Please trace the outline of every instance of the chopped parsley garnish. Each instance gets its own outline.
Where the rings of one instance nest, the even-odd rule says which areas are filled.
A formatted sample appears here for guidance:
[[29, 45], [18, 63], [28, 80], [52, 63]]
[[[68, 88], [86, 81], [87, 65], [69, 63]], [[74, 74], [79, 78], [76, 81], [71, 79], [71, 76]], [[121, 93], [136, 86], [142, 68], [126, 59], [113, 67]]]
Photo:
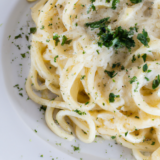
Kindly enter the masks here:
[[149, 81], [149, 78], [145, 77], [146, 80]]
[[90, 104], [89, 103], [89, 101], [84, 104], [86, 105]]
[[33, 130], [36, 132], [37, 134], [37, 130]]
[[120, 66], [120, 63], [114, 63], [112, 66], [112, 68], [115, 68]]
[[43, 157], [43, 155], [39, 156], [42, 157]]
[[97, 54], [100, 54], [98, 49], [97, 51], [96, 49]]
[[116, 5], [121, 1], [119, 0], [113, 0], [112, 3], [112, 9], [116, 10], [114, 9], [116, 9]]
[[58, 34], [54, 34], [56, 35], [53, 35], [53, 40], [55, 40], [55, 45], [57, 46], [60, 41], [59, 39], [59, 35]]
[[106, 22], [108, 25], [109, 21], [108, 21], [110, 17], [108, 17], [103, 19], [102, 19], [98, 21], [87, 23], [85, 25], [86, 27], [95, 28], [105, 27]]
[[131, 83], [129, 84], [131, 84], [137, 80], [137, 77], [135, 76], [131, 78], [129, 82]]
[[22, 58], [25, 58], [26, 56], [24, 52], [22, 55], [21, 53]]
[[[114, 72], [116, 71], [108, 71], [106, 70], [103, 72], [107, 73], [110, 78], [112, 78], [116, 76], [118, 74]], [[115, 73], [115, 74], [114, 75], [114, 73]]]
[[152, 128], [151, 126], [150, 133], [152, 133], [154, 129], [153, 130], [153, 126]]
[[75, 112], [80, 115], [86, 115], [86, 113], [81, 111], [77, 109], [76, 110], [72, 110]]
[[113, 46], [116, 49], [120, 48], [125, 47], [130, 50], [130, 49], [132, 49], [130, 48], [135, 46], [135, 42], [132, 37], [134, 33], [131, 33], [131, 30], [127, 31], [126, 29], [122, 29], [122, 27], [120, 26], [113, 31], [109, 30], [111, 29], [106, 27], [104, 28], [105, 27], [100, 28], [100, 32], [98, 33], [99, 37], [99, 41], [98, 44], [101, 48], [104, 44], [105, 47], [109, 48]]
[[42, 105], [39, 110], [39, 111], [44, 110], [42, 111], [46, 111], [46, 107]]
[[112, 103], [115, 101], [115, 98], [119, 98], [121, 96], [119, 95], [114, 95], [114, 93], [110, 93], [109, 96], [109, 102]]
[[54, 57], [54, 62], [56, 62], [56, 61], [59, 56], [58, 55]]
[[132, 60], [132, 64], [135, 60], [136, 61], [135, 55], [133, 55]]
[[143, 66], [143, 72], [146, 72], [148, 68], [148, 66], [149, 65], [145, 64]]
[[20, 34], [16, 36], [15, 35], [15, 39], [22, 38], [21, 34]]
[[51, 23], [47, 26], [52, 26], [52, 23]]
[[144, 46], [149, 47], [148, 42], [150, 42], [150, 39], [147, 32], [146, 32], [144, 28], [141, 34], [140, 32], [137, 37], [137, 38]]
[[124, 70], [125, 69], [124, 66], [121, 66], [121, 70]]
[[81, 75], [81, 79], [79, 80], [83, 80], [86, 76], [87, 75]]
[[130, 33], [131, 35], [134, 34], [134, 29], [137, 33], [138, 32], [138, 28], [137, 25], [139, 24], [136, 23], [134, 27], [130, 27]]
[[27, 41], [29, 40], [29, 38], [26, 34], [25, 36]]
[[137, 82], [137, 85], [135, 89], [134, 88], [134, 92], [138, 92], [137, 88], [138, 89], [139, 82]]
[[72, 146], [74, 150], [75, 151], [81, 150], [80, 149], [80, 148], [75, 146]]
[[21, 93], [18, 94], [23, 97], [23, 94]]
[[153, 70], [147, 70], [147, 73], [151, 72]]
[[51, 41], [48, 39], [45, 41], [49, 43]]
[[139, 119], [138, 115], [137, 117], [136, 115], [135, 118]]
[[141, 0], [130, 0], [131, 2], [135, 4], [140, 3], [143, 1]]
[[111, 136], [112, 139], [115, 139], [117, 137], [115, 136]]
[[72, 40], [68, 40], [68, 39], [64, 34], [62, 37], [62, 41], [61, 45], [63, 46], [65, 44], [69, 44], [73, 41]]
[[45, 28], [43, 24], [42, 27], [39, 29], [43, 30]]
[[17, 87], [15, 88], [19, 89], [19, 84], [17, 84], [13, 87]]
[[153, 80], [152, 85], [152, 89], [155, 89], [159, 86], [160, 82], [160, 76], [158, 74], [157, 79]]
[[56, 123], [59, 125], [59, 123], [56, 119], [55, 122]]
[[143, 61], [146, 62], [147, 54], [143, 54], [145, 55], [142, 55]]
[[153, 141], [151, 145], [155, 145], [155, 141], [154, 143]]
[[30, 27], [30, 33], [34, 33], [32, 34], [36, 33], [37, 29], [36, 27], [32, 27], [31, 29]]
[[94, 4], [91, 4], [88, 9], [87, 14], [88, 14], [92, 11], [90, 10], [96, 11], [96, 8]]
[[128, 130], [126, 133], [125, 131], [125, 136], [129, 135], [128, 134]]

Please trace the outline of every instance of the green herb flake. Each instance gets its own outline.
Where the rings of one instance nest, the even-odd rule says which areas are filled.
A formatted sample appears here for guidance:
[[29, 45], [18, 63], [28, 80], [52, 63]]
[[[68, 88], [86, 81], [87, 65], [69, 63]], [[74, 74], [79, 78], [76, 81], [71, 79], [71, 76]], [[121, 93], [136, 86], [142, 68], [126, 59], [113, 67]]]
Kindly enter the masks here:
[[59, 56], [58, 55], [54, 57], [54, 61], [56, 64], [57, 59]]
[[42, 111], [46, 111], [46, 107], [42, 105], [39, 110], [39, 111], [44, 110]]
[[81, 111], [77, 109], [76, 110], [72, 110], [75, 112], [80, 115], [86, 115], [86, 113]]
[[128, 134], [128, 130], [126, 133], [125, 131], [125, 136], [129, 135]]
[[131, 83], [129, 84], [131, 84], [137, 80], [137, 77], [135, 76], [131, 78], [129, 82]]
[[97, 51], [96, 49], [97, 54], [100, 54], [98, 49]]
[[54, 34], [56, 35], [53, 35], [53, 40], [55, 40], [55, 46], [57, 46], [60, 41], [59, 39], [59, 35], [58, 34]]
[[86, 105], [90, 104], [89, 103], [89, 101], [84, 104]]
[[121, 1], [119, 0], [113, 0], [112, 3], [112, 9], [114, 9], [115, 11], [117, 4]]
[[146, 80], [149, 81], [149, 78], [145, 77]]
[[25, 53], [21, 54], [22, 59], [23, 58], [27, 57], [26, 56]]
[[32, 34], [36, 33], [37, 29], [36, 27], [32, 27], [31, 29], [30, 27], [30, 33], [32, 33]]
[[31, 47], [31, 46], [30, 44], [28, 47], [29, 51]]
[[17, 87], [15, 88], [19, 89], [19, 84], [17, 84], [14, 86], [12, 87]]
[[143, 1], [141, 0], [129, 0], [134, 4], [141, 3]]
[[115, 139], [117, 137], [115, 136], [111, 136], [112, 139]]
[[74, 150], [75, 151], [81, 150], [80, 149], [80, 148], [75, 146], [72, 146]]
[[29, 38], [26, 34], [25, 36], [25, 37], [28, 42]]
[[147, 32], [146, 32], [144, 28], [141, 34], [140, 32], [137, 37], [137, 38], [144, 46], [149, 47], [148, 42], [150, 42], [150, 39]]
[[43, 30], [45, 28], [43, 24], [42, 27], [39, 29]]
[[143, 54], [145, 55], [142, 55], [143, 61], [146, 62], [147, 54]]
[[[106, 70], [103, 72], [107, 73], [110, 78], [112, 78], [116, 76], [118, 74], [114, 72], [116, 71], [108, 71]], [[115, 74], [114, 75], [114, 73], [115, 73]]]
[[147, 70], [147, 73], [151, 72], [153, 70]]
[[123, 66], [121, 66], [121, 70], [124, 70], [126, 68]]
[[143, 66], [143, 72], [146, 72], [148, 68], [148, 66], [149, 65], [145, 64]]
[[36, 134], [37, 132], [37, 130], [33, 130], [35, 131]]
[[151, 145], [155, 145], [155, 141], [154, 143], [153, 141]]
[[81, 79], [79, 80], [83, 80], [86, 76], [87, 75], [81, 75]]
[[68, 40], [68, 39], [64, 34], [62, 37], [62, 41], [61, 45], [63, 46], [65, 44], [69, 44], [73, 41], [72, 40]]
[[109, 96], [109, 103], [113, 103], [115, 100], [115, 98], [119, 98], [121, 96], [119, 95], [115, 95], [114, 93], [110, 93]]
[[23, 94], [21, 93], [18, 94], [22, 97], [23, 97]]
[[120, 66], [120, 63], [114, 63], [112, 66], [112, 68], [115, 68]]
[[87, 12], [88, 15], [91, 11], [91, 10], [96, 11], [96, 8], [94, 4], [91, 4], [88, 9]]
[[152, 89], [155, 89], [159, 86], [160, 82], [160, 76], [158, 74], [157, 79], [153, 80], [152, 85]]
[[15, 39], [22, 38], [22, 35], [20, 34], [16, 36], [15, 35]]
[[135, 118], [139, 119], [139, 116], [135, 116]]
[[134, 54], [131, 61], [132, 61], [133, 64], [136, 60], [135, 55]]
[[107, 22], [108, 25], [109, 21], [109, 18], [111, 17], [107, 17], [107, 18], [102, 19], [98, 21], [87, 23], [85, 23], [85, 26], [88, 27], [93, 28], [97, 28], [104, 27]]

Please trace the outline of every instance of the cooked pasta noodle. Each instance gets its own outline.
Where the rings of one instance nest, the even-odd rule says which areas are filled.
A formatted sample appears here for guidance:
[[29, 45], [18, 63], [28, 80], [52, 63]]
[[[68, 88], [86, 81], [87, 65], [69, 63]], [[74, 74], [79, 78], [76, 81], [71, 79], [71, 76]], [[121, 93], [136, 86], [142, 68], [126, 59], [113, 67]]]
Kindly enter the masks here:
[[[26, 90], [30, 98], [35, 102], [46, 107], [45, 118], [48, 127], [56, 134], [60, 137], [69, 140], [73, 140], [75, 136], [85, 143], [90, 143], [94, 141], [96, 135], [109, 139], [114, 139], [119, 143], [128, 148], [132, 149], [134, 155], [137, 160], [160, 160], [160, 119], [160, 56], [160, 0], [151, 1], [147, 0], [124, 0], [119, 2], [114, 0], [109, 1], [103, 0], [40, 0], [32, 9], [32, 17], [36, 25], [37, 31], [32, 35], [31, 50], [31, 66], [29, 75], [26, 84]], [[38, 95], [35, 91], [39, 91], [41, 96]], [[149, 152], [147, 157], [144, 152]], [[51, 96], [56, 95], [56, 97]]]

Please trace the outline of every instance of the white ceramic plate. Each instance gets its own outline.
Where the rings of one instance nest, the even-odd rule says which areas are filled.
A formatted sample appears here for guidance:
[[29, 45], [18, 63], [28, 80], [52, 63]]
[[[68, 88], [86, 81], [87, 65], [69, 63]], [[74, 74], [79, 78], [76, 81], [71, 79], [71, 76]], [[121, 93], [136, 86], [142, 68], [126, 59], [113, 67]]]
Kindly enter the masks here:
[[[5, 8], [7, 4], [9, 5], [3, 12], [3, 17], [1, 13], [1, 19], [0, 26], [2, 27], [0, 31], [1, 59], [1, 66], [3, 71], [3, 75], [1, 74], [4, 80], [4, 85], [7, 92], [8, 99], [11, 104], [21, 117], [21, 118], [29, 127], [33, 132], [33, 133], [40, 137], [45, 141], [53, 146], [53, 151], [55, 148], [59, 149], [61, 154], [67, 154], [78, 159], [82, 158], [84, 160], [134, 160], [133, 156], [131, 151], [115, 143], [115, 141], [106, 141], [100, 138], [96, 138], [92, 144], [85, 144], [76, 139], [71, 142], [60, 138], [53, 133], [49, 130], [45, 123], [43, 111], [39, 111], [40, 106], [36, 104], [30, 100], [27, 100], [28, 97], [25, 90], [25, 78], [27, 78], [30, 66], [30, 56], [28, 47], [29, 45], [29, 41], [27, 41], [26, 36], [29, 32], [29, 28], [34, 26], [30, 13], [30, 7], [34, 5], [34, 3], [29, 3], [25, 0], [12, 0], [12, 2], [9, 0], [5, 0], [5, 2], [2, 2], [1, 6]], [[73, 151], [73, 146], [79, 146], [81, 151]], [[19, 87], [24, 89], [19, 91], [15, 85], [19, 83]], [[16, 39], [14, 38], [21, 33], [22, 38]], [[26, 55], [24, 59], [21, 54]], [[1, 22], [3, 23], [3, 27], [1, 26]], [[38, 131], [35, 134], [34, 130]], [[25, 130], [28, 130], [27, 126]], [[23, 97], [21, 96], [23, 93]]]

